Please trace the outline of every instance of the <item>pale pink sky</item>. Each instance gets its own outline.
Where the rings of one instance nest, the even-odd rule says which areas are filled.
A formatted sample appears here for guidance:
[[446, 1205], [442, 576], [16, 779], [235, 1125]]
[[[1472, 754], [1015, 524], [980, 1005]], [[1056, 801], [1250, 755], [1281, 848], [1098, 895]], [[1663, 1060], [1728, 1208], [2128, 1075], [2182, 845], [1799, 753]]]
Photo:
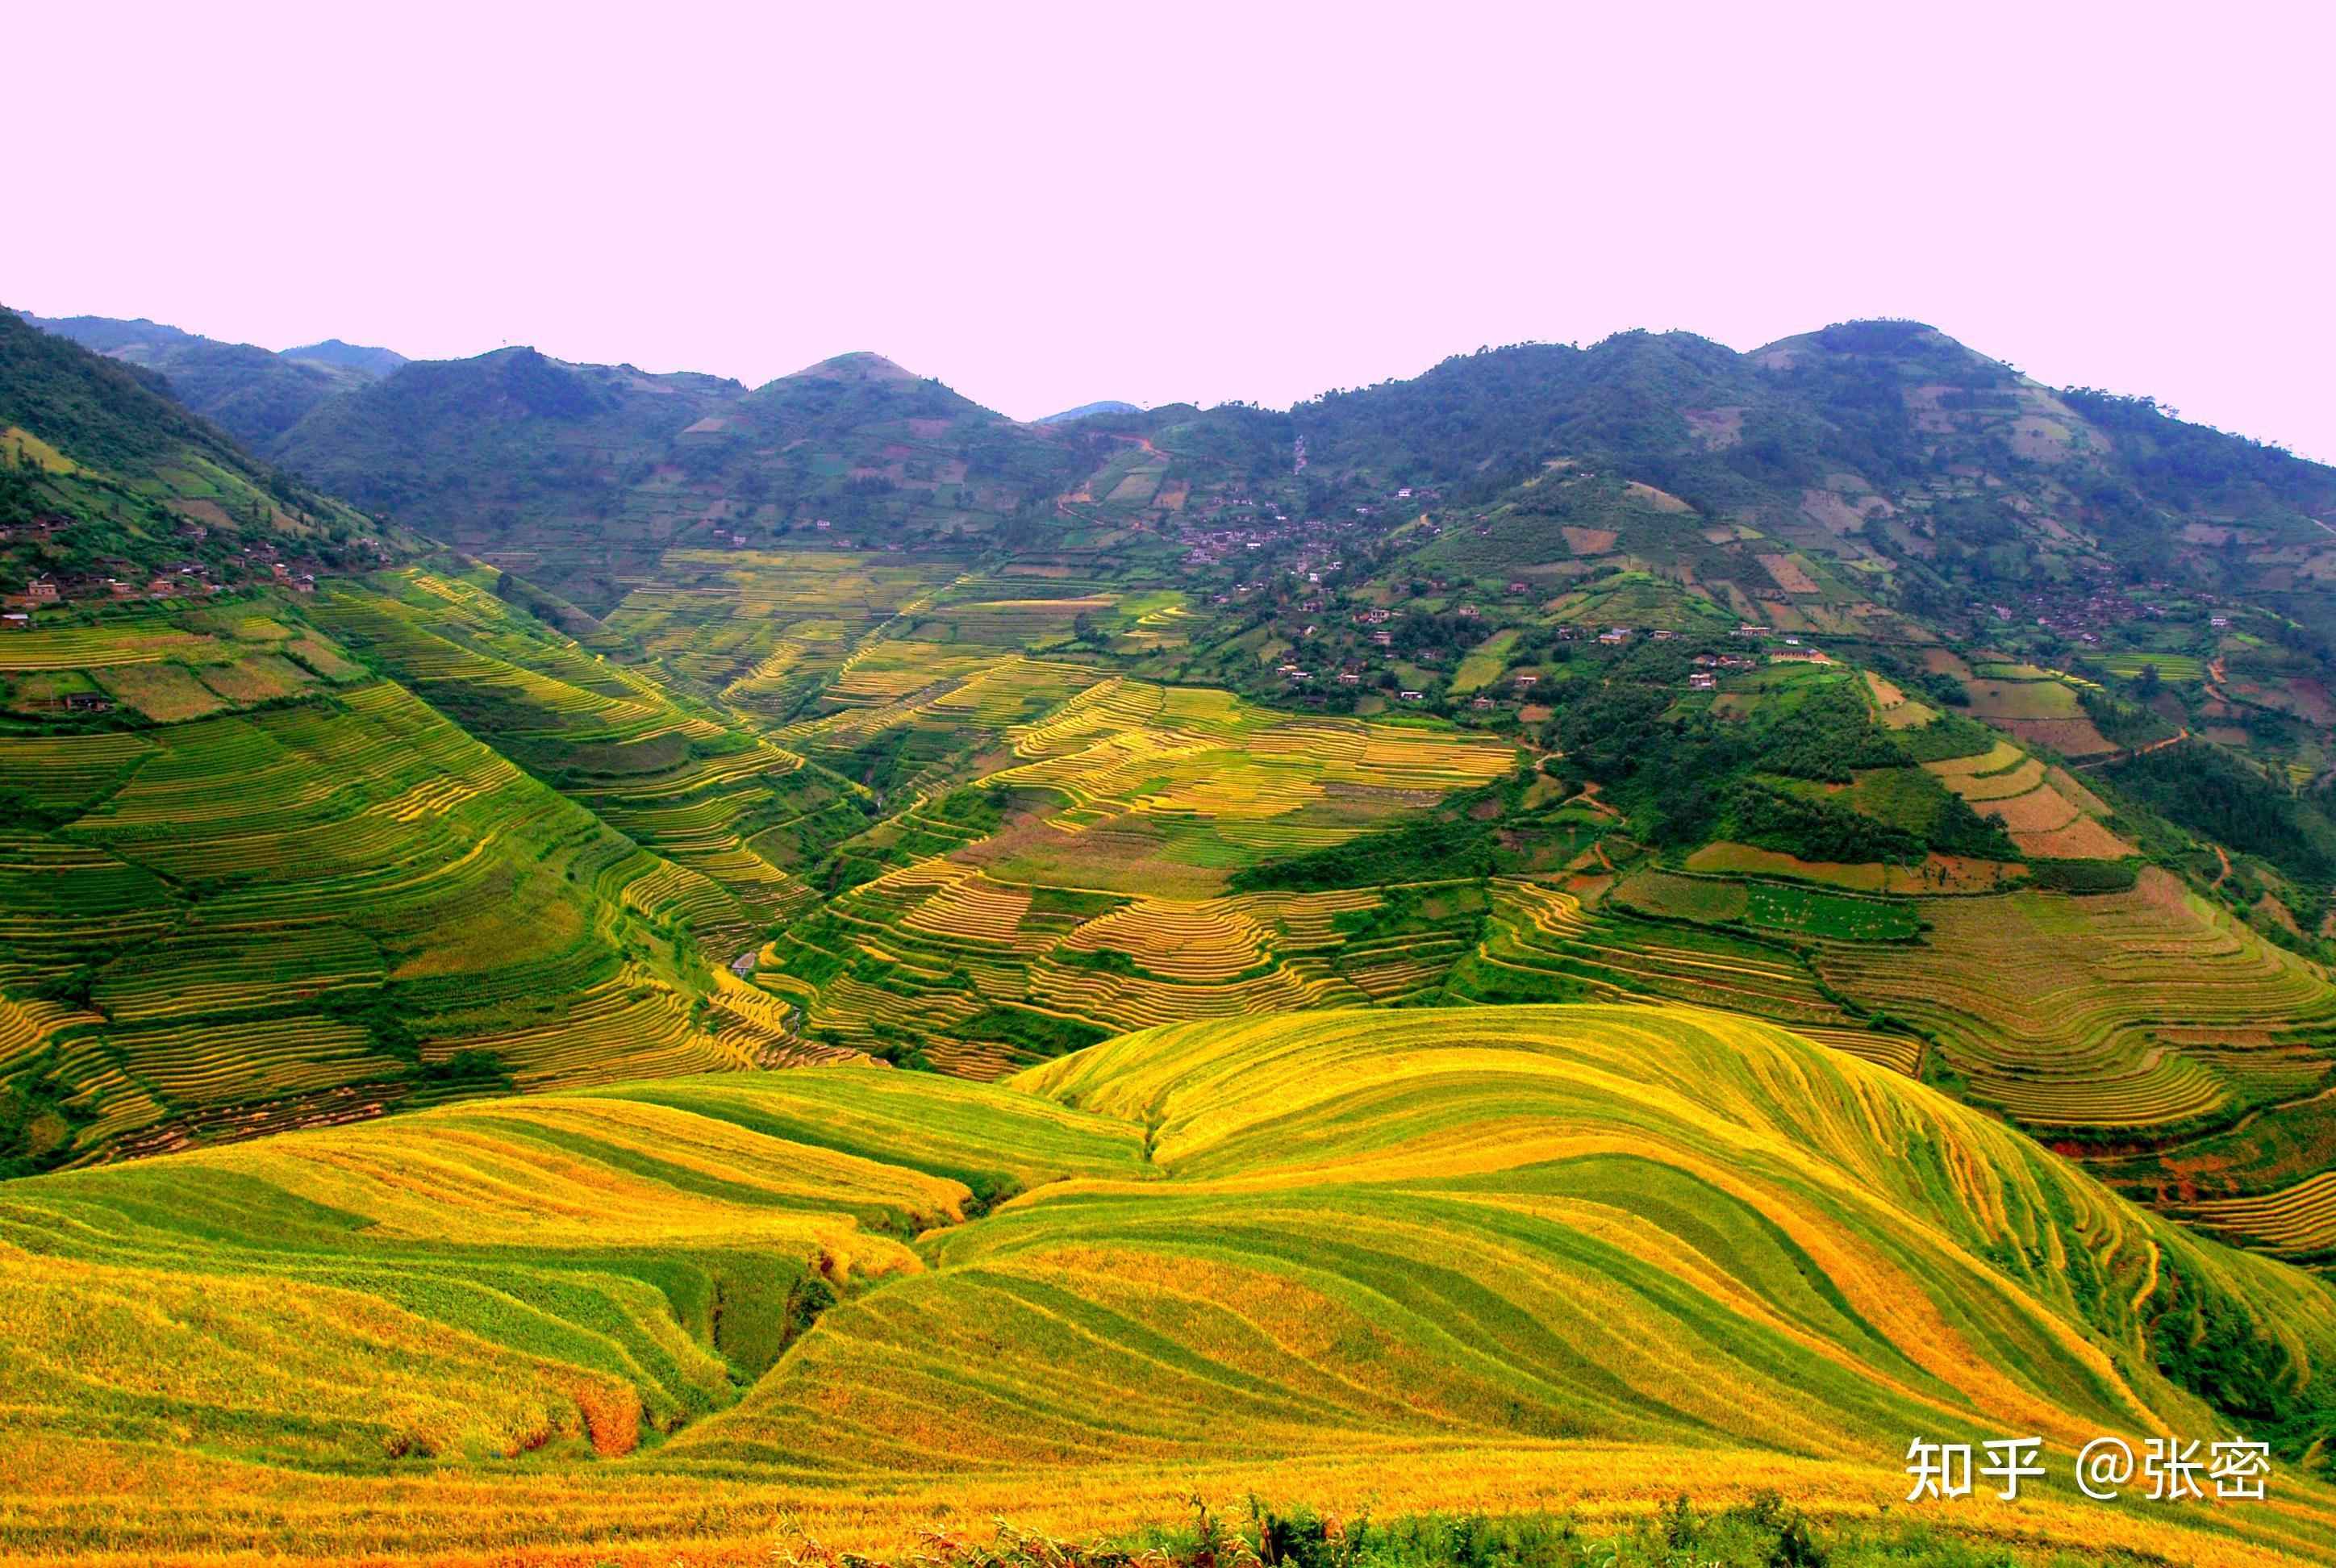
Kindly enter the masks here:
[[871, 348], [1024, 418], [1095, 398], [1290, 401], [1325, 388], [1414, 374], [1449, 353], [1526, 338], [1585, 342], [1630, 326], [1689, 328], [1740, 348], [1858, 315], [1919, 317], [2048, 382], [2151, 393], [2191, 416], [2336, 461], [2333, 8], [2325, 5], [1540, 5], [507, 6], [21, 5], [7, 21], [13, 95], [0, 102], [0, 136], [12, 151], [0, 300], [37, 313], [141, 316], [277, 348], [330, 335], [439, 358], [526, 341], [560, 357], [718, 372], [754, 383], [840, 351]]

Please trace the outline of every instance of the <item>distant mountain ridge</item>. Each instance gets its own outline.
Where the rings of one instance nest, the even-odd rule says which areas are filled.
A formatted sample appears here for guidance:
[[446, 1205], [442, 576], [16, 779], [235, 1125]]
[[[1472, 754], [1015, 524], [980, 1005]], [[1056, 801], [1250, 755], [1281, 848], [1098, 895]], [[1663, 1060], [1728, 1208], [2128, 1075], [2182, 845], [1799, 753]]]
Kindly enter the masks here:
[[253, 345], [225, 343], [143, 318], [130, 320], [94, 317], [45, 318], [25, 315], [30, 324], [110, 357], [160, 372], [179, 401], [254, 448], [265, 448], [318, 403], [389, 373], [407, 360], [387, 348], [355, 346], [334, 339], [278, 354]]
[[321, 342], [281, 351], [284, 358], [348, 368], [373, 378], [386, 375], [409, 362], [409, 357], [384, 347], [350, 345], [338, 338], [328, 338]]
[[1059, 424], [1104, 414], [1132, 414], [1143, 412], [1138, 404], [1118, 400], [1103, 400], [1085, 404], [1066, 411], [1046, 416], [1032, 423], [1043, 424]]
[[282, 355], [203, 339], [152, 322], [79, 318], [45, 325], [115, 356], [160, 369], [181, 401], [334, 492], [470, 549], [508, 558], [578, 603], [611, 603], [619, 558], [676, 536], [775, 539], [796, 530], [897, 545], [1045, 537], [1057, 503], [1115, 441], [1153, 441], [1202, 488], [1290, 473], [1302, 436], [1310, 492], [1333, 516], [1407, 485], [1458, 486], [1490, 498], [1560, 459], [1611, 466], [1708, 516], [1769, 530], [1785, 544], [1838, 557], [1923, 609], [2098, 568], [2145, 581], [2201, 568], [2200, 531], [2244, 530], [2259, 549], [2217, 556], [2211, 569], [2231, 590], [2264, 595], [2300, 623], [2336, 635], [2336, 575], [2312, 565], [2336, 539], [2336, 470], [2170, 416], [2148, 401], [2048, 388], [1920, 322], [1845, 322], [1741, 353], [1689, 333], [1625, 332], [1587, 347], [1529, 344], [1452, 357], [1415, 378], [1320, 396], [1287, 411], [1097, 402], [1019, 424], [872, 353], [843, 355], [754, 389], [720, 376], [569, 364], [519, 347], [459, 361], [419, 362], [331, 340]]
[[157, 573], [170, 572], [173, 593], [207, 592], [273, 574], [287, 560], [318, 567], [375, 561], [382, 546], [378, 525], [283, 473], [185, 406], [158, 372], [136, 363], [97, 354], [0, 309], [0, 578], [12, 592], [44, 579], [69, 599], [79, 592], [104, 596], [106, 577], [141, 590]]

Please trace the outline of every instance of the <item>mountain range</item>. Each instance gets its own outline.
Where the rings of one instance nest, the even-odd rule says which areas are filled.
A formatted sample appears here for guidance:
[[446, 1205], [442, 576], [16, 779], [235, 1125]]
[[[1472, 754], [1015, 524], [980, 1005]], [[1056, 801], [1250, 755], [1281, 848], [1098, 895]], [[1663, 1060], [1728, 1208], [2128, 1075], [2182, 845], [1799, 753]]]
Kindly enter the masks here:
[[[1286, 410], [1102, 403], [1019, 423], [874, 354], [848, 354], [763, 385], [561, 362], [526, 346], [441, 363], [329, 341], [278, 355], [141, 322], [0, 317], [0, 1314], [14, 1424], [0, 1550], [108, 1562], [503, 1553], [513, 1561], [837, 1560], [834, 1551], [1102, 1568], [1122, 1547], [919, 1536], [969, 1516], [1121, 1542], [1192, 1496], [1215, 1512], [1157, 1548], [1180, 1566], [1875, 1562], [2321, 1561], [2336, 1544], [2336, 471], [2095, 390], [2049, 388], [1919, 323], [1852, 321], [1742, 353], [1682, 332], [1487, 350]], [[2261, 1443], [2279, 1504], [2117, 1509], [2054, 1479], [1998, 1513], [1906, 1505], [1907, 1442], [2037, 1433], [2058, 1475], [2093, 1436]], [[782, 1516], [842, 1547], [773, 1542]]]

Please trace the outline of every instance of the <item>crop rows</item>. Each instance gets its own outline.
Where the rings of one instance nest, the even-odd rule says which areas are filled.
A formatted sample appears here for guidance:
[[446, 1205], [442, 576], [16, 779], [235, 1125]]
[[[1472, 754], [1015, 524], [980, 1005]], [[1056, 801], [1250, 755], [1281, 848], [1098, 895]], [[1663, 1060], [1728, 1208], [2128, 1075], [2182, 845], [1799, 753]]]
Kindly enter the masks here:
[[[784, 672], [801, 669], [813, 686], [828, 675], [860, 638], [931, 589], [954, 567], [932, 560], [880, 561], [861, 554], [832, 551], [722, 552], [673, 550], [660, 560], [657, 581], [636, 589], [603, 620], [610, 636], [643, 648], [686, 686], [710, 697], [746, 677], [779, 687], [769, 696], [784, 700]], [[732, 693], [745, 706], [753, 706], [761, 694], [749, 690]], [[761, 673], [774, 656], [786, 658], [783, 670]]]
[[[150, 730], [127, 745], [114, 734], [1, 742], [54, 806], [83, 813], [51, 832], [0, 837], [0, 935], [12, 957], [0, 982], [14, 994], [83, 966], [94, 971], [92, 1011], [55, 1036], [44, 1071], [83, 1124], [75, 1146], [91, 1153], [180, 1119], [297, 1101], [352, 1085], [394, 1099], [418, 1064], [480, 1051], [530, 1084], [716, 1066], [740, 1058], [695, 1026], [653, 930], [721, 897], [705, 878], [634, 849], [387, 682], [345, 687], [334, 698]], [[397, 1030], [378, 1037], [374, 1021], [394, 1011]]]
[[[2246, 1049], [2245, 1038], [2267, 1031], [2336, 1021], [2336, 995], [2314, 967], [2281, 952], [2186, 893], [2172, 878], [2152, 871], [2133, 891], [2069, 900], [2030, 893], [1929, 901], [1924, 909], [1931, 929], [1921, 945], [1880, 950], [1830, 943], [1815, 952], [1816, 967], [1838, 990], [1914, 1025], [1936, 1039], [1975, 1096], [2037, 1125], [2157, 1125], [2203, 1115], [2223, 1104], [2259, 1056], [2274, 1088], [2292, 1064], [2284, 1052]], [[2168, 1040], [2219, 1035], [2229, 1042], [2219, 1052], [2196, 1052]]]
[[52, 671], [137, 665], [203, 653], [218, 647], [213, 639], [161, 623], [129, 623], [110, 626], [51, 628], [15, 633], [0, 639], [0, 671], [12, 673]]
[[1591, 911], [1571, 891], [1519, 881], [1496, 881], [1494, 913], [1481, 949], [1454, 978], [1454, 993], [1487, 1000], [1521, 999], [1527, 997], [1671, 999], [1790, 1022], [1838, 1026], [1851, 1022], [1792, 953], [1717, 932], [1698, 932]]
[[2041, 762], [2001, 741], [1981, 755], [1931, 763], [1926, 766], [1981, 816], [1997, 821], [2024, 854], [2041, 859], [2117, 859], [2132, 853], [2132, 849], [2087, 812], [2106, 814], [2097, 799], [2064, 774], [2053, 775]]
[[[968, 1038], [960, 1027], [997, 1003], [1113, 1032], [1179, 1018], [1362, 1003], [1373, 993], [1341, 972], [1349, 946], [1333, 922], [1378, 902], [1371, 892], [1255, 893], [1192, 901], [1078, 894], [1108, 906], [1090, 915], [1036, 914], [1037, 898], [1053, 891], [998, 881], [992, 874], [947, 860], [931, 859], [896, 868], [828, 903], [815, 920], [798, 922], [762, 954], [761, 983], [803, 1005], [814, 1035], [865, 1044], [886, 1037], [914, 1037], [946, 1069], [995, 1076], [1030, 1054]], [[1424, 946], [1448, 964], [1458, 942], [1414, 935], [1389, 940], [1386, 962], [1416, 964]]]
[[[101, 1526], [110, 1553], [147, 1561], [228, 1551], [394, 1558], [458, 1548], [526, 1556], [768, 1556], [773, 1516], [801, 1517], [838, 1543], [903, 1549], [937, 1517], [1005, 1513], [1116, 1531], [1259, 1484], [1334, 1508], [1572, 1506], [1603, 1491], [1780, 1486], [1803, 1505], [1868, 1511], [1908, 1430], [2031, 1431], [2059, 1452], [2103, 1432], [2138, 1437], [2197, 1420], [2195, 1403], [2143, 1368], [2154, 1336], [2250, 1348], [2267, 1378], [2302, 1387], [2336, 1354], [2336, 1296], [2298, 1271], [2208, 1245], [2125, 1203], [1979, 1113], [1785, 1032], [1696, 1008], [1593, 1006], [1248, 1017], [1137, 1033], [995, 1087], [852, 1066], [688, 1078], [455, 1106], [6, 1185], [0, 1224], [17, 1261], [0, 1281], [1, 1393], [17, 1413], [1, 1550], [30, 1557], [80, 1549]], [[2035, 1499], [2017, 1528], [2171, 1561], [2318, 1560], [2336, 1540], [2336, 1516], [2309, 1483], [2285, 1477], [2279, 1509], [2121, 1512]], [[790, 1308], [815, 1273], [843, 1298], [807, 1325]], [[975, 1219], [977, 1192], [1019, 1199]]]
[[1513, 753], [1500, 745], [1445, 739], [1431, 732], [1357, 722], [1285, 718], [1250, 707], [1230, 694], [1212, 689], [1161, 687], [1114, 678], [1078, 695], [1045, 720], [1013, 730], [1014, 753], [1025, 761], [993, 776], [1000, 783], [1053, 788], [1074, 806], [1202, 823], [1262, 851], [1314, 848], [1338, 842], [1370, 824], [1368, 817], [1334, 808], [1344, 792], [1378, 792], [1389, 808], [1408, 794], [1414, 805], [1498, 778], [1514, 766]]
[[2195, 1202], [2179, 1207], [2181, 1216], [2250, 1244], [2292, 1254], [2321, 1255], [2336, 1252], [2336, 1172], [2323, 1172], [2280, 1191], [2254, 1196]]

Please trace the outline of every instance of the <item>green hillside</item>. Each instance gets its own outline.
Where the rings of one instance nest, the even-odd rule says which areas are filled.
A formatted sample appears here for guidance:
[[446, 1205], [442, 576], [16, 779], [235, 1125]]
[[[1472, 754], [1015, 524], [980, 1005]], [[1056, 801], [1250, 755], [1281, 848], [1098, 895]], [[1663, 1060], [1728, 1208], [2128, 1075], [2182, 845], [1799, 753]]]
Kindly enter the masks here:
[[[79, 1562], [860, 1563], [861, 1552], [972, 1568], [1451, 1568], [2315, 1562], [2336, 1553], [2328, 1367], [2336, 1352], [2336, 700], [2321, 586], [2336, 575], [2331, 472], [2099, 394], [2052, 391], [1913, 323], [1851, 323], [1743, 355], [1682, 333], [1489, 351], [1290, 409], [1097, 406], [1026, 426], [873, 355], [847, 355], [764, 385], [559, 362], [528, 348], [426, 364], [331, 342], [274, 356], [154, 326], [0, 323], [0, 1555]], [[2095, 1436], [2262, 1440], [2276, 1456], [2265, 1506], [2100, 1505], [2070, 1489], [2066, 1461]], [[1904, 1508], [1906, 1443], [2024, 1433], [2059, 1463], [2021, 1505]]]
[[367, 383], [406, 361], [387, 349], [356, 347], [333, 340], [278, 354], [249, 345], [224, 343], [148, 320], [125, 321], [92, 317], [51, 319], [27, 317], [32, 325], [117, 360], [158, 373], [179, 402], [255, 449], [263, 449], [323, 400]]
[[[0, 1153], [19, 1167], [363, 1115], [431, 1098], [752, 1060], [754, 1047], [717, 1043], [706, 995], [717, 988], [684, 927], [719, 894], [697, 874], [646, 852], [453, 726], [398, 685], [369, 677], [319, 635], [191, 646], [200, 636], [158, 621], [89, 677], [167, 722], [0, 734], [0, 774], [11, 785], [0, 865], [7, 911], [0, 969], [0, 1069], [9, 1086]], [[32, 632], [0, 646], [0, 662], [44, 650], [60, 633]], [[229, 702], [234, 671], [253, 683], [284, 674], [284, 687]]]
[[671, 543], [811, 541], [997, 543], [1076, 470], [1076, 442], [1015, 424], [874, 355], [845, 355], [753, 390], [717, 377], [568, 364], [516, 347], [467, 361], [408, 365], [372, 385], [318, 405], [270, 446], [277, 459], [328, 488], [531, 578], [596, 613], [611, 608]]
[[[2098, 1434], [2262, 1432], [2283, 1456], [2277, 1509], [2115, 1509], [2049, 1483], [2019, 1508], [1952, 1510], [1951, 1528], [2234, 1563], [2327, 1552], [2336, 1497], [2287, 1467], [2329, 1424], [2314, 1373], [2336, 1347], [2336, 1297], [2296, 1271], [2194, 1240], [1948, 1099], [1787, 1034], [1693, 1010], [1591, 1008], [1247, 1020], [1143, 1032], [991, 1090], [857, 1067], [695, 1079], [438, 1111], [0, 1188], [17, 1435], [8, 1547], [173, 1554], [259, 1544], [307, 1553], [695, 1542], [762, 1550], [775, 1510], [845, 1545], [899, 1548], [917, 1525], [1014, 1496], [1024, 1522], [1064, 1530], [1128, 1526], [1181, 1490], [1304, 1484], [1320, 1507], [1613, 1506], [1601, 1487], [1660, 1453], [1668, 1487], [1716, 1503], [1779, 1481], [1813, 1514], [1857, 1514], [1898, 1495], [1906, 1433], [2035, 1431], [2057, 1455]], [[176, 1475], [169, 1505], [122, 1512], [95, 1487]]]
[[201, 597], [236, 585], [278, 580], [384, 559], [405, 540], [271, 466], [177, 402], [159, 375], [83, 350], [0, 309], [0, 579], [13, 608], [63, 613], [122, 599]]

